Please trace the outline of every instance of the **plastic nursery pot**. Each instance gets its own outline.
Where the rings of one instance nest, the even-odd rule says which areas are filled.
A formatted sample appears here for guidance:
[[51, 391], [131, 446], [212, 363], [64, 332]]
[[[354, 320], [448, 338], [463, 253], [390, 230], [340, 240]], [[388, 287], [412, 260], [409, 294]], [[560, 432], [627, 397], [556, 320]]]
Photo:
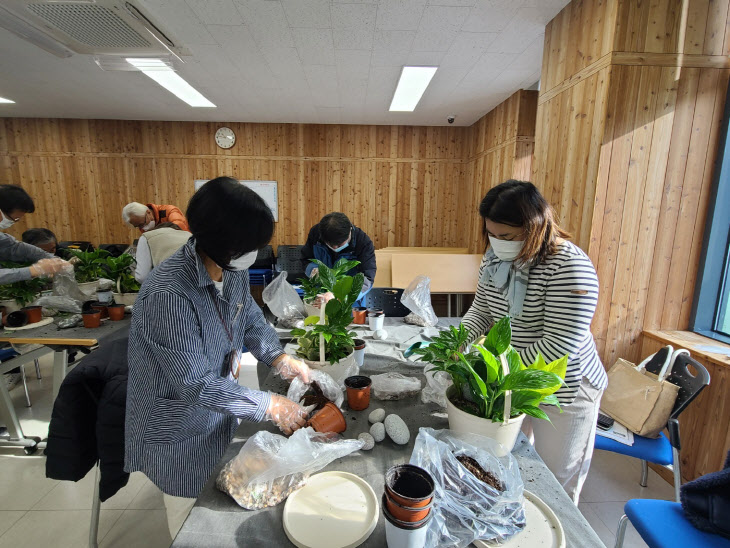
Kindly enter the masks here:
[[387, 472], [385, 478], [385, 489], [390, 498], [402, 506], [410, 508], [422, 508], [428, 506], [433, 501], [434, 483], [433, 479], [428, 472], [419, 467], [409, 464], [392, 466]]
[[322, 433], [331, 432], [340, 433], [346, 431], [346, 424], [345, 417], [337, 406], [333, 403], [329, 401], [322, 409], [315, 413], [309, 421], [307, 426], [311, 426], [316, 431]]
[[353, 323], [356, 324], [363, 325], [366, 323], [367, 313], [367, 309], [364, 307], [354, 307], [352, 311], [353, 317]]
[[427, 535], [429, 528], [427, 526], [434, 513], [429, 513], [425, 518], [417, 522], [405, 522], [394, 517], [387, 509], [383, 499], [383, 512], [385, 519], [385, 524], [386, 540], [388, 548], [423, 548], [425, 544]]
[[368, 316], [369, 323], [369, 327], [371, 331], [377, 331], [383, 329], [385, 316], [382, 314], [377, 314], [369, 313]]
[[29, 306], [22, 309], [27, 315], [29, 325], [30, 324], [40, 322], [42, 319], [42, 306]]
[[368, 316], [380, 316], [384, 315], [384, 312], [382, 308], [370, 308], [368, 309], [367, 310]]
[[370, 378], [366, 376], [359, 375], [346, 378], [344, 382], [346, 388], [348, 404], [352, 410], [359, 411], [366, 409], [369, 405], [370, 399], [371, 386], [372, 382]]
[[100, 312], [101, 318], [102, 319], [108, 318], [109, 316], [107, 306], [106, 304], [98, 302], [94, 302], [91, 306], [92, 310], [97, 310]]
[[22, 327], [28, 324], [28, 316], [26, 312], [22, 310], [18, 310], [8, 314], [3, 317], [3, 324], [7, 327], [15, 328]]
[[408, 523], [412, 523], [419, 522], [427, 517], [431, 511], [433, 504], [433, 500], [427, 505], [423, 507], [412, 508], [398, 504], [385, 492], [383, 496], [387, 511], [396, 519]]
[[362, 367], [364, 362], [365, 348], [366, 344], [363, 339], [354, 339], [354, 354], [355, 360], [358, 366], [358, 367]]
[[101, 321], [101, 313], [97, 310], [82, 312], [83, 323], [85, 328], [99, 328]]
[[109, 317], [111, 321], [119, 321], [124, 319], [125, 313], [125, 305], [117, 304], [115, 305], [111, 305], [107, 307]]

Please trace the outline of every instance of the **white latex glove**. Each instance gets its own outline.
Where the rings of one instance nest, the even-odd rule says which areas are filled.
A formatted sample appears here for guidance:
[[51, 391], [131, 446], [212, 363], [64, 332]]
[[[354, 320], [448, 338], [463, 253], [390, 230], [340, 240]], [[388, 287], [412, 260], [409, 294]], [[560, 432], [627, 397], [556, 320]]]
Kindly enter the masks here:
[[312, 278], [318, 275], [318, 268], [314, 268], [310, 273], [309, 277]]
[[270, 394], [270, 404], [266, 414], [265, 418], [277, 425], [284, 434], [289, 435], [305, 425], [307, 421], [308, 415], [307, 411], [301, 406], [283, 396], [276, 394]]
[[317, 308], [321, 308], [323, 306], [333, 298], [334, 298], [334, 294], [330, 292], [320, 294], [313, 300], [312, 305]]
[[311, 376], [311, 370], [304, 362], [291, 356], [286, 354], [282, 354], [273, 362], [272, 366], [281, 377], [286, 380], [292, 380], [297, 377], [300, 377], [305, 384], [309, 384]]
[[67, 268], [69, 264], [65, 260], [58, 258], [49, 258], [45, 259], [41, 259], [30, 267], [31, 277], [51, 277], [56, 273]]

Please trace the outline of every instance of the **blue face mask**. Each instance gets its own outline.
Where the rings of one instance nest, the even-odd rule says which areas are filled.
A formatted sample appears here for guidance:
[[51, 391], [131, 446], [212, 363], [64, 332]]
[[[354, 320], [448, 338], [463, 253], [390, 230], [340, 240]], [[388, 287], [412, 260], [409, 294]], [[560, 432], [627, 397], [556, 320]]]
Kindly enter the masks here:
[[348, 247], [349, 243], [349, 241], [348, 241], [338, 248], [332, 250], [338, 253], [342, 251], [346, 248]]

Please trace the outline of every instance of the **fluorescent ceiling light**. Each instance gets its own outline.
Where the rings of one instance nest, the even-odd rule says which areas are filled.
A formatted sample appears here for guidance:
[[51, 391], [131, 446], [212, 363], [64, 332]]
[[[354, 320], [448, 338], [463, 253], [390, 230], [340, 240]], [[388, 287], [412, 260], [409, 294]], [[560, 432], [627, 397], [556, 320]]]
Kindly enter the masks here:
[[438, 67], [426, 66], [404, 66], [389, 109], [391, 111], [413, 111], [416, 107], [426, 89], [435, 73]]
[[216, 106], [195, 89], [181, 77], [164, 61], [160, 59], [148, 58], [127, 58], [126, 61], [141, 71], [147, 76], [188, 104], [193, 107], [211, 107], [215, 108]]
[[6, 98], [0, 97], [0, 103], [15, 103], [15, 101], [11, 100]]

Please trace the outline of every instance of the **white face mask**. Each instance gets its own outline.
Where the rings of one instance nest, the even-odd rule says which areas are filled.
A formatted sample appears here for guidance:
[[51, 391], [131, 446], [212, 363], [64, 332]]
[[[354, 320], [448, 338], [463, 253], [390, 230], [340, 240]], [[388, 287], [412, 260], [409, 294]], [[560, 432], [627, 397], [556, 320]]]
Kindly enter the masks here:
[[519, 255], [523, 248], [525, 242], [513, 240], [511, 241], [497, 239], [491, 236], [489, 236], [490, 245], [496, 256], [503, 261], [513, 261]]
[[236, 259], [232, 259], [229, 263], [230, 269], [236, 271], [240, 271], [248, 269], [252, 265], [254, 264], [257, 258], [258, 252], [259, 251], [255, 250], [247, 253]]
[[142, 226], [142, 230], [145, 232], [151, 230], [155, 227], [156, 222], [153, 220], [151, 221], [145, 225]]
[[2, 219], [0, 222], [0, 229], [6, 229], [11, 227], [15, 222], [16, 221], [11, 218], [7, 217], [3, 212], [0, 212], [1, 215], [2, 213]]

